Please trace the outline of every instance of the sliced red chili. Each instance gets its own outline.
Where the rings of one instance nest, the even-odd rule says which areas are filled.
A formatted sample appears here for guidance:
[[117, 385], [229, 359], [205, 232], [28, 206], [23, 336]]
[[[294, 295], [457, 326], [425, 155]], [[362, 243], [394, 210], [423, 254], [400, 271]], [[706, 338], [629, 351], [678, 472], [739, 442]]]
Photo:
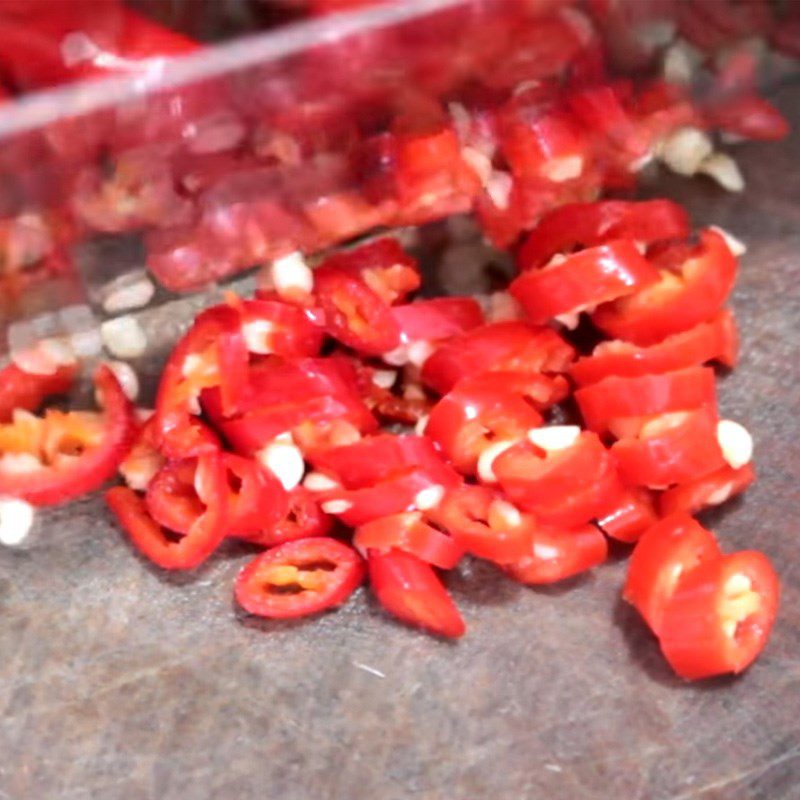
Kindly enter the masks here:
[[689, 516], [682, 514], [673, 514], [663, 519], [643, 534], [637, 544], [630, 559], [627, 578], [623, 592], [624, 598], [636, 608], [656, 635], [660, 635], [666, 607], [678, 584], [680, 577], [702, 562], [719, 559], [720, 550], [714, 535]]
[[511, 499], [522, 508], [531, 512], [547, 524], [566, 527], [576, 527], [603, 515], [619, 501], [622, 489], [614, 460], [595, 434], [583, 431], [572, 445], [557, 450], [543, 451], [529, 441], [520, 442], [499, 455], [494, 462], [493, 469], [501, 486]]
[[563, 261], [523, 273], [510, 284], [509, 291], [520, 302], [530, 322], [537, 324], [543, 324], [554, 318], [593, 309], [598, 305], [633, 293], [658, 281], [658, 272], [639, 252], [631, 241], [620, 239], [564, 257]]
[[36, 374], [25, 372], [13, 362], [0, 370], [0, 423], [9, 422], [12, 418], [15, 408], [34, 412], [48, 396], [66, 394], [72, 387], [77, 370], [77, 364], [58, 366], [52, 374]]
[[658, 416], [644, 424], [635, 438], [624, 438], [614, 444], [611, 451], [616, 458], [622, 479], [630, 485], [645, 486], [652, 488], [662, 488], [696, 479], [723, 467], [725, 462], [717, 437], [717, 415], [715, 409], [703, 408], [696, 411], [671, 413]]
[[237, 302], [242, 316], [244, 338], [249, 350], [257, 354], [274, 354], [288, 358], [314, 356], [318, 354], [321, 348], [323, 339], [323, 329], [314, 318], [313, 312], [292, 304], [266, 299], [257, 299]]
[[643, 346], [654, 344], [673, 334], [688, 330], [702, 322], [709, 320], [718, 312], [730, 293], [734, 283], [737, 269], [737, 262], [723, 236], [710, 228], [700, 233], [700, 242], [678, 271], [662, 270], [660, 280], [654, 284], [597, 309], [591, 319], [605, 334]]
[[466, 629], [458, 609], [431, 566], [413, 555], [399, 550], [392, 550], [387, 553], [375, 551], [368, 553], [368, 568], [371, 587], [381, 605], [400, 620], [414, 626], [418, 626], [438, 635], [454, 638], [462, 636]]
[[337, 270], [358, 278], [385, 303], [391, 305], [402, 301], [421, 285], [421, 278], [415, 259], [405, 252], [396, 239], [389, 237], [384, 237], [349, 250], [338, 252], [328, 257], [322, 265], [324, 269]]
[[729, 367], [735, 366], [738, 353], [738, 339], [732, 313], [725, 309], [707, 322], [702, 322], [690, 330], [672, 335], [657, 344], [646, 347], [639, 347], [631, 343], [616, 340], [600, 343], [590, 356], [583, 357], [570, 367], [570, 374], [580, 386], [592, 384], [611, 376], [628, 377], [669, 372], [714, 361]]
[[[514, 441], [524, 437], [528, 430], [542, 424], [542, 417], [530, 401], [531, 391], [543, 397], [556, 391], [561, 395], [552, 379], [541, 374], [499, 373], [464, 378], [432, 408], [424, 432], [433, 439], [458, 470], [465, 474], [474, 474], [480, 453], [494, 442], [500, 440]], [[523, 381], [527, 381], [530, 387], [528, 394], [524, 392]]]
[[535, 328], [520, 322], [511, 321], [488, 324], [474, 329], [441, 344], [424, 363], [422, 377], [424, 383], [438, 393], [445, 394], [462, 378], [482, 372], [495, 371], [563, 372], [574, 357], [574, 349], [551, 328]]
[[608, 550], [607, 541], [595, 525], [585, 525], [574, 529], [549, 528], [541, 525], [533, 533], [529, 552], [513, 564], [506, 565], [505, 569], [516, 580], [522, 583], [535, 585], [553, 583], [571, 577], [589, 570], [606, 560]]
[[169, 457], [186, 458], [214, 451], [219, 446], [215, 434], [193, 414], [193, 404], [197, 403], [201, 390], [219, 386], [222, 411], [226, 414], [234, 413], [244, 391], [247, 373], [247, 351], [241, 328], [241, 320], [238, 312], [228, 306], [216, 306], [201, 313], [184, 337], [178, 342], [168, 360], [161, 378], [156, 403], [156, 423], [162, 439], [162, 448]]
[[654, 525], [659, 519], [654, 503], [652, 493], [646, 489], [626, 489], [618, 503], [610, 510], [597, 520], [597, 524], [606, 535], [614, 539], [627, 543], [632, 543], [638, 540], [644, 532]]
[[270, 547], [297, 540], [316, 537], [323, 537], [330, 533], [334, 522], [334, 518], [321, 510], [317, 496], [302, 486], [299, 486], [287, 493], [288, 506], [283, 517], [277, 523], [264, 525], [259, 532], [245, 535], [239, 537], [258, 545]]
[[364, 562], [355, 550], [341, 542], [327, 537], [317, 537], [284, 543], [258, 556], [240, 572], [235, 585], [236, 600], [248, 613], [269, 618], [295, 618], [317, 613], [343, 604], [361, 583], [365, 572]]
[[220, 453], [213, 453], [199, 457], [197, 468], [201, 499], [205, 505], [205, 511], [194, 521], [186, 534], [177, 539], [167, 535], [161, 527], [149, 514], [144, 500], [128, 487], [114, 487], [106, 493], [106, 500], [121, 526], [138, 549], [153, 562], [165, 569], [191, 569], [203, 562], [214, 552], [226, 535], [228, 484], [223, 462]]
[[334, 515], [352, 527], [363, 525], [370, 521], [405, 511], [425, 510], [437, 504], [448, 490], [459, 486], [461, 480], [457, 473], [446, 465], [442, 464], [433, 470], [409, 467], [372, 485], [351, 489], [336, 489], [323, 493], [321, 506], [323, 510]]
[[659, 509], [662, 516], [679, 512], [695, 514], [705, 508], [718, 505], [743, 492], [755, 479], [755, 473], [751, 462], [737, 469], [725, 465], [719, 469], [668, 489], [659, 497]]
[[744, 551], [702, 561], [681, 576], [663, 611], [659, 634], [662, 651], [676, 673], [687, 680], [694, 680], [729, 673], [739, 673], [748, 667], [765, 647], [777, 612], [779, 597], [779, 580], [769, 560], [760, 552]]
[[356, 529], [353, 540], [354, 546], [364, 555], [373, 550], [385, 553], [394, 548], [412, 554], [426, 563], [442, 569], [452, 569], [457, 565], [463, 555], [464, 551], [454, 538], [425, 523], [422, 512], [406, 512], [372, 520]]
[[457, 489], [449, 491], [440, 505], [426, 513], [428, 518], [451, 534], [454, 540], [472, 555], [500, 564], [514, 563], [530, 552], [532, 534], [537, 525], [531, 515], [521, 513], [499, 493], [484, 487], [466, 485]]
[[552, 210], [543, 216], [521, 247], [518, 256], [518, 265], [524, 270], [542, 266], [558, 253], [570, 252], [578, 246], [591, 247], [611, 240], [624, 238], [648, 244], [659, 241], [686, 238], [690, 232], [688, 215], [681, 206], [669, 200], [661, 199], [635, 202], [613, 200], [585, 203], [568, 204]]
[[394, 307], [392, 313], [399, 327], [403, 341], [437, 341], [461, 334], [478, 327], [484, 323], [483, 313], [479, 304], [474, 299], [467, 297], [436, 297]]
[[[68, 427], [73, 418], [80, 424], [80, 411], [64, 415], [64, 437], [59, 429], [54, 432], [56, 437], [55, 448], [41, 454], [46, 458], [46, 464], [39, 459], [38, 444], [32, 454], [39, 462], [39, 467], [19, 469], [16, 461], [7, 456], [0, 458], [0, 494], [23, 499], [34, 505], [51, 505], [65, 502], [95, 490], [113, 475], [128, 452], [136, 435], [137, 428], [132, 406], [112, 371], [103, 364], [95, 371], [94, 381], [104, 407], [102, 426], [97, 431], [90, 425], [84, 433], [79, 430], [73, 434]], [[62, 428], [61, 423], [55, 423], [56, 428]]]
[[230, 418], [224, 417], [219, 391], [213, 389], [204, 391], [202, 397], [203, 409], [234, 449], [245, 455], [251, 455], [279, 435], [288, 431], [302, 432], [309, 444], [317, 427], [324, 429], [335, 423], [340, 427], [345, 423], [357, 433], [374, 430], [378, 424], [358, 393], [358, 378], [351, 365], [341, 358], [308, 358], [289, 361], [269, 360], [252, 366], [249, 371], [249, 380], [239, 405], [240, 413]]
[[601, 433], [613, 429], [616, 421], [621, 419], [638, 418], [673, 412], [716, 408], [716, 389], [713, 369], [706, 367], [692, 367], [681, 370], [657, 375], [646, 375], [634, 377], [610, 377], [576, 391], [575, 398], [588, 428]]
[[315, 468], [332, 474], [348, 489], [359, 489], [373, 486], [395, 475], [413, 470], [424, 472], [434, 481], [439, 480], [443, 483], [451, 484], [458, 479], [437, 450], [433, 442], [428, 437], [411, 435], [396, 435], [384, 433], [365, 438], [354, 444], [331, 448], [310, 456]]

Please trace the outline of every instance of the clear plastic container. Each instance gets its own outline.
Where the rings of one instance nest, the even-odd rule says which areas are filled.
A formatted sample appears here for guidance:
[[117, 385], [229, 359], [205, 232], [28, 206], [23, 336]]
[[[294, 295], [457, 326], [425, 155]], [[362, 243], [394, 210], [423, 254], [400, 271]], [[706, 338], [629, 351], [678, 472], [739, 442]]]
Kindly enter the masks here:
[[[408, 0], [308, 21], [226, 41], [175, 59], [153, 58], [133, 66], [129, 74], [80, 82], [23, 96], [0, 106], [0, 247], [3, 251], [4, 302], [0, 314], [11, 350], [64, 329], [75, 333], [153, 298], [150, 277], [157, 279], [156, 298], [198, 289], [298, 249], [311, 254], [376, 229], [419, 223], [470, 210], [473, 198], [453, 179], [445, 179], [412, 205], [398, 201], [385, 135], [398, 126], [422, 126], [445, 110], [456, 130], [468, 124], [479, 141], [480, 107], [499, 95], [558, 79], [567, 61], [581, 56], [590, 70], [591, 42], [598, 25], [617, 68], [642, 75], [659, 70], [663, 51], [676, 31], [672, 3], [633, 0], [609, 16], [604, 3], [574, 3], [563, 0]], [[189, 4], [207, 19], [195, 19], [195, 32], [214, 30], [222, 3]], [[160, 3], [160, 18], [187, 19], [185, 3]], [[70, 58], [90, 58], [86, 51], [71, 42]], [[468, 120], [460, 112], [465, 95], [474, 105]]]

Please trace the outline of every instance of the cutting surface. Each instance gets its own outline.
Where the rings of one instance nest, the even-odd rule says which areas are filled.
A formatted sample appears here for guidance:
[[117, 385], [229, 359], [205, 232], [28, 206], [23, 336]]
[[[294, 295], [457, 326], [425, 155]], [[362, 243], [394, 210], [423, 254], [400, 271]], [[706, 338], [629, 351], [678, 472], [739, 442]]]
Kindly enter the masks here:
[[[778, 800], [800, 797], [800, 576], [797, 519], [800, 506], [800, 135], [782, 144], [739, 146], [736, 152], [749, 183], [744, 195], [728, 195], [705, 181], [663, 180], [657, 189], [687, 203], [697, 222], [721, 224], [749, 244], [733, 302], [743, 335], [742, 365], [720, 383], [723, 415], [745, 422], [755, 436], [759, 481], [744, 498], [707, 517], [727, 550], [760, 548], [773, 558], [783, 579], [783, 603], [771, 644], [746, 675], [688, 687], [673, 677], [644, 626], [618, 596], [626, 565], [621, 559], [564, 586], [537, 590], [513, 584], [487, 565], [469, 563], [447, 582], [468, 621], [468, 635], [457, 644], [444, 643], [396, 624], [384, 616], [363, 590], [340, 612], [292, 625], [249, 618], [233, 607], [231, 583], [249, 554], [243, 549], [226, 549], [193, 575], [166, 575], [135, 556], [97, 497], [44, 514], [28, 549], [0, 552], [0, 793], [3, 800], [182, 800], [202, 798], [256, 798], [358, 800], [479, 800], [487, 798]], [[800, 94], [786, 90], [778, 94], [781, 106], [800, 123]], [[170, 313], [161, 320], [165, 329], [177, 323]]]

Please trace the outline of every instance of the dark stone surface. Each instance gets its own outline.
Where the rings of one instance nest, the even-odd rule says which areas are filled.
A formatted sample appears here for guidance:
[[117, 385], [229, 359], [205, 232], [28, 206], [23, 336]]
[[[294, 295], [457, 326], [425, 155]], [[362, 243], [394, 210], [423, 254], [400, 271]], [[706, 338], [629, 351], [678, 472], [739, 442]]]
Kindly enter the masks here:
[[[654, 800], [786, 800], [800, 797], [800, 582], [797, 523], [800, 494], [800, 427], [800, 175], [798, 137], [777, 145], [744, 145], [737, 150], [750, 186], [744, 196], [727, 195], [704, 181], [665, 180], [658, 189], [686, 201], [699, 222], [720, 223], [749, 243], [734, 301], [743, 334], [742, 366], [720, 383], [723, 414], [745, 422], [755, 435], [760, 481], [745, 497], [708, 518], [727, 549], [759, 548], [774, 558], [784, 582], [783, 603], [772, 641], [759, 662], [744, 676], [687, 687], [673, 677], [644, 627], [618, 597], [626, 565], [619, 560], [568, 586], [538, 591], [509, 583], [488, 566], [471, 564], [449, 582], [468, 622], [469, 634], [458, 645], [440, 642], [389, 621], [362, 592], [341, 612], [297, 624], [261, 623], [235, 611], [230, 586], [247, 555], [243, 549], [223, 551], [195, 575], [169, 577], [136, 558], [96, 497], [43, 515], [29, 548], [0, 554], [0, 798], [18, 800], [184, 800], [188, 798], [330, 798], [348, 800], [458, 800], [539, 798]], [[799, 120], [798, 93], [783, 92], [782, 103]]]

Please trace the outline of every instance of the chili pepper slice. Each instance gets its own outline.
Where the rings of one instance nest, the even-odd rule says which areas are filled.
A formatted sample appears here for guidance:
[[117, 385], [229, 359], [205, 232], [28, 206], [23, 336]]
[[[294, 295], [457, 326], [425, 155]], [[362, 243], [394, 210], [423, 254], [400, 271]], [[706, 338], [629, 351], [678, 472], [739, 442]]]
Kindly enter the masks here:
[[716, 408], [716, 389], [713, 369], [706, 367], [691, 367], [682, 370], [656, 375], [646, 375], [634, 377], [610, 377], [576, 391], [575, 398], [588, 428], [599, 433], [614, 429], [616, 420], [647, 417], [672, 412]]
[[259, 616], [278, 619], [302, 617], [338, 606], [345, 602], [363, 580], [365, 572], [364, 562], [355, 550], [339, 541], [324, 536], [287, 542], [262, 553], [244, 567], [237, 578], [235, 586], [235, 599], [247, 612]]
[[392, 550], [387, 553], [372, 550], [368, 556], [368, 566], [370, 585], [381, 605], [394, 616], [410, 625], [421, 627], [435, 634], [456, 639], [463, 635], [466, 629], [458, 609], [431, 566], [415, 556], [399, 550]]
[[604, 562], [607, 558], [608, 546], [605, 538], [595, 525], [588, 524], [574, 529], [551, 528], [540, 525], [533, 533], [529, 552], [517, 561], [504, 567], [510, 576], [522, 583], [533, 585], [554, 583], [587, 571]]
[[464, 378], [432, 408], [425, 430], [426, 435], [431, 437], [461, 473], [470, 474], [475, 472], [480, 454], [496, 441], [512, 441], [522, 439], [528, 430], [540, 426], [543, 418], [530, 401], [535, 396], [546, 403], [551, 397], [560, 399], [566, 392], [566, 384], [562, 386], [549, 377], [536, 374], [498, 372]]
[[623, 490], [614, 459], [594, 433], [582, 432], [573, 443], [562, 448], [545, 451], [528, 441], [520, 442], [499, 455], [494, 462], [493, 468], [501, 487], [516, 505], [533, 513], [545, 524], [569, 528], [583, 525], [591, 519], [605, 515], [619, 500]]
[[148, 420], [140, 427], [133, 441], [131, 448], [119, 466], [119, 472], [129, 487], [137, 491], [144, 491], [164, 464], [166, 460], [159, 450], [159, 438], [154, 416], [150, 416]]
[[611, 449], [612, 454], [616, 457], [621, 477], [630, 485], [663, 488], [693, 480], [723, 467], [725, 462], [717, 437], [717, 415], [715, 409], [703, 408], [692, 412], [676, 412], [658, 416], [643, 425], [636, 438], [624, 438], [614, 444]]
[[428, 519], [450, 533], [454, 540], [470, 554], [500, 564], [506, 564], [516, 562], [530, 552], [532, 534], [537, 525], [531, 515], [521, 513], [499, 493], [482, 486], [465, 485], [447, 493], [439, 506], [427, 512]]
[[665, 610], [679, 582], [681, 575], [688, 573], [700, 563], [720, 558], [720, 549], [713, 534], [687, 515], [678, 513], [664, 518], [642, 535], [635, 547], [629, 563], [628, 574], [622, 596], [636, 608], [656, 635], [660, 637]]
[[403, 300], [412, 292], [419, 288], [421, 279], [416, 260], [406, 253], [397, 240], [392, 237], [384, 237], [349, 250], [334, 253], [325, 260], [321, 268], [340, 271], [359, 279], [386, 304], [392, 305]]
[[321, 495], [321, 510], [336, 516], [351, 527], [361, 526], [373, 520], [406, 511], [427, 510], [439, 503], [447, 491], [460, 485], [461, 480], [457, 473], [443, 462], [431, 469], [407, 467], [404, 471], [396, 473], [372, 485], [351, 489], [333, 489]]
[[198, 458], [196, 481], [201, 499], [205, 505], [205, 511], [194, 520], [187, 533], [176, 540], [167, 534], [148, 512], [146, 502], [128, 487], [115, 487], [106, 492], [106, 501], [120, 524], [139, 551], [160, 567], [170, 570], [194, 568], [207, 559], [216, 549], [226, 535], [228, 496], [228, 482], [221, 454], [217, 452], [203, 455]]
[[220, 393], [216, 388], [204, 391], [201, 400], [203, 408], [216, 427], [237, 452], [249, 456], [286, 431], [293, 431], [311, 447], [316, 438], [323, 444], [330, 427], [345, 427], [357, 434], [374, 430], [379, 424], [358, 394], [358, 377], [351, 365], [340, 357], [296, 359], [289, 361], [269, 360], [250, 366], [248, 384], [239, 402], [239, 413], [229, 419], [224, 416]]
[[777, 611], [780, 590], [778, 577], [768, 559], [759, 551], [744, 551], [726, 556], [719, 556], [702, 562], [681, 576], [674, 591], [664, 608], [659, 634], [662, 651], [676, 673], [688, 681], [729, 673], [739, 673], [748, 667], [766, 646]]
[[595, 306], [630, 294], [656, 282], [659, 276], [657, 271], [639, 252], [631, 240], [620, 239], [564, 257], [563, 261], [523, 273], [510, 284], [509, 291], [522, 305], [529, 321], [534, 324], [543, 324], [562, 315], [572, 315], [588, 309], [593, 310]]
[[478, 327], [484, 323], [483, 313], [479, 304], [471, 297], [438, 297], [430, 299], [417, 300], [412, 303], [395, 306], [392, 310], [392, 314], [400, 329], [402, 341], [407, 342], [421, 341], [434, 342], [464, 333]]
[[200, 499], [195, 489], [194, 482], [197, 464], [195, 459], [166, 462], [149, 483], [145, 495], [146, 510], [155, 522], [171, 531], [185, 535], [205, 510], [205, 505]]
[[422, 378], [424, 383], [439, 394], [446, 394], [461, 378], [487, 371], [520, 371], [554, 373], [563, 372], [574, 357], [574, 349], [560, 336], [550, 328], [535, 328], [520, 322], [512, 321], [487, 324], [450, 339], [438, 347], [423, 365]]
[[26, 372], [12, 363], [0, 370], [0, 423], [11, 421], [14, 409], [35, 411], [46, 397], [67, 393], [72, 386], [77, 369], [76, 365], [59, 366], [52, 374], [35, 374]]
[[19, 462], [10, 454], [0, 457], [0, 494], [22, 499], [34, 505], [48, 505], [59, 504], [91, 492], [99, 487], [112, 476], [127, 453], [136, 434], [136, 425], [131, 404], [113, 373], [107, 366], [101, 364], [94, 376], [95, 386], [102, 399], [104, 411], [102, 424], [82, 425], [81, 412], [65, 414], [56, 413], [58, 419], [51, 424], [44, 420], [44, 433], [52, 437], [48, 446], [47, 438], [32, 443], [34, 450], [41, 446], [45, 462], [40, 461], [38, 453], [30, 455], [39, 462], [21, 469]]
[[431, 440], [425, 436], [405, 435], [395, 435], [386, 433], [367, 437], [354, 444], [331, 448], [311, 455], [311, 459], [316, 469], [333, 474], [347, 489], [359, 489], [373, 486], [400, 473], [417, 470], [427, 473], [433, 481], [440, 479], [444, 483], [458, 482], [458, 478], [442, 457]]
[[599, 307], [592, 317], [593, 321], [605, 334], [643, 346], [655, 344], [673, 334], [688, 330], [712, 317], [721, 307], [729, 295], [735, 280], [738, 263], [723, 236], [710, 228], [701, 232], [699, 244], [677, 272], [662, 269], [660, 281], [628, 296]]
[[156, 403], [156, 425], [159, 431], [163, 450], [170, 457], [187, 458], [216, 450], [219, 445], [214, 433], [194, 416], [193, 407], [203, 389], [219, 386], [223, 413], [232, 414], [241, 398], [247, 379], [247, 351], [238, 312], [229, 306], [217, 306], [200, 313], [189, 330], [177, 344], [167, 362], [159, 386]]
[[735, 366], [738, 353], [738, 340], [734, 319], [730, 311], [724, 310], [708, 321], [701, 323], [687, 331], [675, 334], [654, 345], [643, 347], [617, 340], [600, 343], [589, 356], [578, 359], [569, 369], [570, 376], [580, 385], [592, 384], [611, 376], [628, 377], [669, 372], [714, 361], [729, 367]]
[[373, 550], [385, 553], [393, 548], [412, 554], [426, 563], [442, 569], [452, 569], [457, 565], [464, 553], [463, 548], [450, 536], [425, 523], [422, 512], [405, 512], [373, 520], [357, 528], [352, 542], [358, 551], [365, 555]]
[[[254, 461], [224, 452], [223, 459], [229, 490], [226, 535], [248, 539], [277, 524], [286, 514], [288, 507], [288, 497], [280, 483]], [[145, 499], [148, 511], [155, 521], [175, 532], [186, 534], [204, 510], [204, 505], [197, 492], [195, 481], [197, 470], [196, 459], [170, 462], [164, 465], [148, 486]]]
[[302, 486], [297, 486], [287, 494], [288, 506], [284, 516], [275, 524], [264, 526], [260, 532], [238, 537], [258, 545], [270, 547], [297, 540], [318, 537], [325, 537], [332, 530], [334, 518], [321, 510], [317, 496]]
[[315, 321], [313, 312], [301, 307], [280, 301], [267, 299], [243, 300], [236, 298], [234, 307], [238, 307], [242, 316], [243, 334], [248, 350], [252, 353], [263, 355], [274, 354], [288, 358], [314, 356], [318, 354], [321, 348], [323, 339], [323, 328]]
[[621, 542], [630, 543], [636, 542], [644, 532], [658, 522], [659, 517], [654, 504], [652, 493], [646, 489], [638, 488], [632, 488], [625, 491], [617, 504], [609, 511], [597, 520], [598, 527], [608, 536]]
[[664, 516], [678, 512], [695, 514], [705, 508], [718, 505], [743, 492], [756, 478], [752, 463], [748, 463], [736, 470], [727, 464], [719, 469], [668, 489], [659, 497], [659, 511]]
[[592, 247], [614, 239], [627, 239], [649, 244], [654, 242], [675, 239], [685, 239], [690, 233], [689, 217], [683, 207], [669, 200], [658, 199], [647, 201], [624, 201], [612, 200], [587, 203], [571, 203], [552, 210], [543, 216], [520, 248], [517, 260], [520, 269], [526, 270], [542, 266], [558, 253], [570, 252], [579, 246]]

